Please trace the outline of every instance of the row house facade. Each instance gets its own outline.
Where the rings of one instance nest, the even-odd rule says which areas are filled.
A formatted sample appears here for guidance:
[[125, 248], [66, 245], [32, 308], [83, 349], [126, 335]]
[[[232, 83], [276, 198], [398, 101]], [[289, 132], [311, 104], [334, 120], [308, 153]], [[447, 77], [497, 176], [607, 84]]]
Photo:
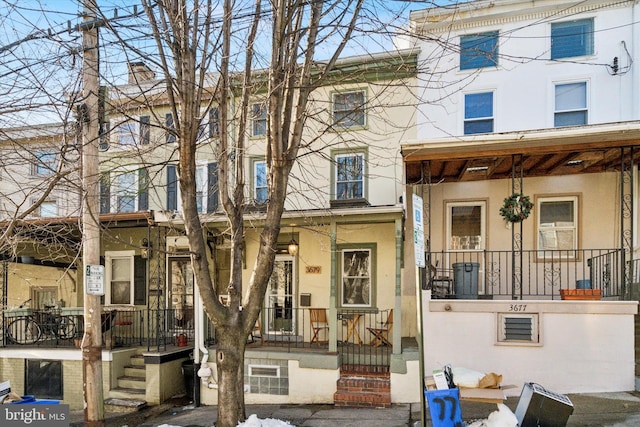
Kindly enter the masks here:
[[[638, 147], [640, 142], [640, 77], [635, 60], [640, 52], [639, 7], [635, 1], [540, 1], [502, 0], [466, 2], [454, 8], [432, 8], [411, 12], [410, 21], [420, 59], [417, 131], [418, 139], [402, 141], [406, 192], [418, 196], [424, 212], [425, 264], [422, 286], [433, 297], [423, 303], [425, 346], [425, 371], [430, 372], [445, 361], [487, 372], [501, 372], [510, 385], [536, 382], [559, 392], [634, 390], [634, 351], [633, 315], [637, 312], [637, 268]], [[408, 225], [416, 210], [408, 209]], [[414, 265], [407, 264], [407, 278]]]
[[[314, 92], [305, 139], [307, 143], [291, 175], [274, 271], [254, 333], [249, 338], [245, 369], [248, 402], [308, 402], [349, 404], [354, 398], [340, 394], [341, 372], [363, 369], [380, 372], [386, 385], [378, 404], [417, 400], [416, 290], [403, 285], [404, 250], [404, 203], [399, 141], [404, 137], [415, 138], [415, 84], [418, 55], [409, 50], [342, 59], [332, 83]], [[129, 64], [129, 85], [100, 90], [106, 105], [100, 135], [100, 190], [101, 262], [104, 266], [105, 292], [103, 299], [103, 364], [105, 397], [138, 398], [154, 405], [183, 390], [205, 404], [216, 404], [215, 371], [184, 385], [182, 364], [215, 367], [208, 354], [216, 345], [216, 331], [203, 313], [190, 264], [189, 249], [183, 230], [180, 193], [177, 183], [177, 147], [173, 115], [167, 106], [163, 85], [142, 62]], [[79, 163], [81, 144], [74, 124], [56, 127], [47, 144], [36, 147], [36, 139], [19, 128], [3, 142], [7, 152], [25, 146], [33, 155], [14, 166], [33, 170], [26, 180], [14, 179], [16, 187], [61, 175], [56, 172], [68, 169], [68, 189], [56, 182], [40, 204], [45, 188], [34, 188], [34, 210], [15, 222], [15, 212], [25, 212], [25, 197], [3, 179], [3, 205], [20, 207], [3, 211], [6, 229], [12, 228], [17, 243], [6, 251], [3, 266], [4, 322], [2, 376], [10, 380], [15, 390], [62, 400], [73, 407], [81, 402], [80, 355], [74, 345], [82, 335], [83, 269], [79, 252], [81, 233], [78, 209], [82, 194]], [[229, 240], [218, 192], [216, 154], [219, 124], [218, 107], [205, 100], [198, 144], [197, 199], [218, 294], [223, 302], [230, 271]], [[244, 281], [250, 278], [267, 201], [264, 150], [266, 119], [265, 98], [257, 94], [252, 101], [250, 126], [245, 137], [246, 219]], [[52, 261], [47, 238], [62, 235], [66, 253]], [[76, 157], [64, 154], [61, 149], [67, 145]], [[45, 126], [28, 131], [49, 132]], [[307, 387], [311, 378], [319, 387]]]

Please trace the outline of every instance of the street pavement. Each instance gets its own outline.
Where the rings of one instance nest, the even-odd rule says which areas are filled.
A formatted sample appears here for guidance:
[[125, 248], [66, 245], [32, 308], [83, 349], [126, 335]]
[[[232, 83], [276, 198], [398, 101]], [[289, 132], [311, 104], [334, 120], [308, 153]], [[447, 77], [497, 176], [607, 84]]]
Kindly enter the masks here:
[[[269, 418], [286, 421], [296, 427], [322, 427], [326, 426], [339, 427], [420, 427], [420, 403], [413, 404], [395, 404], [389, 409], [342, 408], [331, 405], [301, 405], [287, 404], [259, 405], [246, 405], [246, 415], [256, 414], [262, 420]], [[631, 427], [640, 426], [640, 392], [621, 392], [619, 393], [575, 394], [567, 395], [573, 404], [573, 414], [569, 417], [566, 427]], [[107, 413], [105, 417], [107, 427], [153, 427], [161, 425], [199, 427], [209, 427], [215, 425], [217, 414], [217, 406], [205, 406], [195, 407], [182, 399], [177, 399], [157, 406], [153, 406], [136, 413], [127, 414]], [[463, 420], [467, 423], [485, 419], [498, 407], [494, 404], [477, 402], [461, 401], [461, 409]], [[71, 412], [71, 427], [82, 426], [83, 416], [82, 412]], [[514, 412], [519, 400], [518, 396], [506, 399], [505, 404]], [[432, 426], [427, 408], [425, 419], [425, 427]]]

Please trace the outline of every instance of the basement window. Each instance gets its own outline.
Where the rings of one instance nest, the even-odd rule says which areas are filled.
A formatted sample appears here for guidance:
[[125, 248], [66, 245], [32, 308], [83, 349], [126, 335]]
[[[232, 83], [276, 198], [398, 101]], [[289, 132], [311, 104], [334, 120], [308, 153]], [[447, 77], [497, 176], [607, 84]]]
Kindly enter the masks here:
[[258, 377], [279, 378], [280, 376], [280, 366], [260, 365], [249, 365], [249, 377]]
[[498, 313], [498, 343], [529, 343], [536, 344], [540, 343], [539, 330], [539, 317], [538, 313], [531, 314]]

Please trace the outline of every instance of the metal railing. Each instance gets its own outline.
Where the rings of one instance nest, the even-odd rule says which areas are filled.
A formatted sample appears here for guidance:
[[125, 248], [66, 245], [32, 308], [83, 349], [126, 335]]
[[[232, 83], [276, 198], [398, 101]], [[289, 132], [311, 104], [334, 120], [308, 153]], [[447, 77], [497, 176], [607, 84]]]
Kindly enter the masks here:
[[432, 290], [435, 297], [468, 298], [528, 299], [560, 299], [560, 290], [577, 288], [581, 284], [601, 291], [603, 297], [615, 298], [621, 296], [624, 288], [622, 268], [624, 258], [622, 249], [583, 249], [574, 250], [477, 251], [433, 252], [427, 254], [427, 267], [423, 278], [425, 287]]

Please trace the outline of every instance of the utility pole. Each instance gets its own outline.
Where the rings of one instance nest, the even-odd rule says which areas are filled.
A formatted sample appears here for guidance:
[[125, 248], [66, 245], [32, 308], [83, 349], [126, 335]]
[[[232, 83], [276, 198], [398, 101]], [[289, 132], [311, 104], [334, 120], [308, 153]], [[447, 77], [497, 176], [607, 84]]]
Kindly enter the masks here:
[[[82, 225], [83, 243], [82, 256], [85, 273], [84, 278], [84, 334], [81, 347], [82, 355], [85, 426], [105, 426], [104, 412], [102, 362], [102, 351], [101, 310], [100, 292], [90, 292], [87, 284], [91, 267], [100, 265], [99, 190], [99, 120], [98, 25], [96, 17], [97, 7], [95, 0], [81, 0], [83, 4], [82, 38], [83, 44], [83, 64], [82, 71], [83, 95], [78, 116], [82, 126], [82, 176], [84, 200], [82, 214]], [[105, 286], [102, 281], [102, 293]], [[104, 274], [100, 277], [104, 280]]]

